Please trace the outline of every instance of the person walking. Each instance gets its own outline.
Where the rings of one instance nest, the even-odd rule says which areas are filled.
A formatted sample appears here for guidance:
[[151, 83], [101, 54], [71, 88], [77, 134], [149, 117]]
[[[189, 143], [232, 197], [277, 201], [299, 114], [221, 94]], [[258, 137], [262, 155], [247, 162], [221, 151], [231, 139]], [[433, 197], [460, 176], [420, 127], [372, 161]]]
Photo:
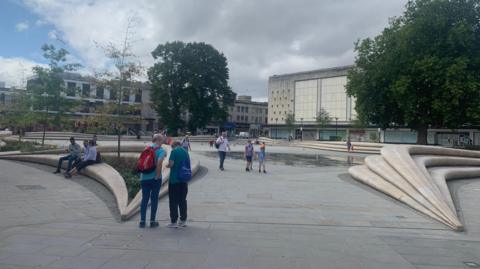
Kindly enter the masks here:
[[69, 171], [72, 167], [72, 163], [79, 159], [81, 153], [81, 149], [80, 145], [76, 143], [74, 136], [70, 137], [70, 144], [67, 150], [69, 154], [60, 158], [58, 162], [57, 169], [53, 172], [56, 174], [61, 172], [61, 168], [63, 161], [67, 160], [68, 162], [67, 167], [67, 171]]
[[[185, 161], [190, 162], [188, 151], [182, 147], [180, 142], [176, 141], [172, 144], [172, 150], [170, 154], [169, 161], [167, 168], [170, 168], [169, 189], [168, 189], [170, 217], [171, 222], [166, 227], [173, 228], [181, 228], [186, 227], [187, 215], [187, 202], [186, 198], [188, 193], [188, 183], [180, 180], [179, 176], [180, 170]], [[179, 213], [180, 211], [180, 218], [178, 222], [178, 219]], [[190, 167], [190, 164], [187, 166]]]
[[246, 171], [248, 172], [252, 170], [253, 170], [252, 161], [252, 160], [254, 153], [254, 148], [251, 140], [248, 140], [244, 150], [244, 156], [246, 160]]
[[350, 153], [353, 149], [352, 143], [351, 143], [350, 139], [348, 139], [346, 144], [347, 146], [348, 153], [349, 151]]
[[216, 140], [215, 144], [218, 150], [219, 158], [220, 163], [219, 168], [222, 171], [224, 171], [224, 163], [226, 156], [227, 151], [231, 151], [230, 147], [226, 132], [222, 132], [221, 136]]
[[261, 169], [263, 168], [263, 173], [266, 173], [265, 164], [266, 151], [266, 147], [265, 142], [261, 142], [263, 143], [261, 144], [258, 152], [259, 170], [259, 173], [261, 173]]
[[181, 143], [181, 146], [187, 151], [191, 151], [191, 147], [190, 143], [189, 136], [188, 134], [182, 139]]
[[141, 206], [140, 211], [140, 217], [139, 228], [146, 228], [146, 213], [149, 200], [151, 205], [150, 208], [150, 227], [154, 228], [159, 226], [156, 216], [158, 205], [159, 193], [162, 182], [162, 171], [163, 161], [166, 155], [166, 153], [162, 146], [166, 141], [165, 136], [161, 134], [155, 134], [152, 138], [152, 143], [148, 147], [153, 150], [154, 158], [154, 162], [155, 166], [152, 171], [148, 172], [140, 173], [140, 179], [142, 194]]

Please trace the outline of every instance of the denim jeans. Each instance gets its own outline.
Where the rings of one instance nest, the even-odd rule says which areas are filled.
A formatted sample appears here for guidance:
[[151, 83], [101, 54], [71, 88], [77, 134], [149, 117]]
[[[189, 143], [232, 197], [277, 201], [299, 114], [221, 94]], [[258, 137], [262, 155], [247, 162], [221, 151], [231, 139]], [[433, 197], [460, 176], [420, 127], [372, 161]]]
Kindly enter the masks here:
[[226, 157], [226, 152], [224, 151], [218, 151], [220, 160], [220, 164], [219, 168], [222, 168], [220, 169], [224, 168], [224, 161]]
[[171, 223], [176, 223], [178, 219], [178, 211], [180, 211], [180, 221], [187, 221], [187, 201], [186, 199], [188, 191], [188, 183], [180, 182], [181, 183], [169, 184], [169, 204]]
[[60, 171], [63, 161], [68, 160], [67, 169], [67, 171], [70, 171], [72, 166], [72, 163], [79, 157], [74, 156], [70, 154], [60, 158], [58, 162], [57, 169], [59, 171]]
[[141, 208], [141, 221], [144, 222], [146, 221], [146, 213], [149, 200], [151, 204], [151, 212], [150, 221], [156, 221], [156, 214], [158, 205], [159, 193], [161, 185], [161, 180], [151, 179], [149, 180], [141, 180], [142, 195]]

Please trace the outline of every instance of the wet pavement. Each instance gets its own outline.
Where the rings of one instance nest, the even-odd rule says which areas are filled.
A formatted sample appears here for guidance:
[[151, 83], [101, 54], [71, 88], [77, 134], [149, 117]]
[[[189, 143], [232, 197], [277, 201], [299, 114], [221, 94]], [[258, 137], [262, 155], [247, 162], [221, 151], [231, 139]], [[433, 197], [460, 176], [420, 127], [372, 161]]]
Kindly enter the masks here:
[[[267, 153], [266, 159], [269, 164], [282, 165], [301, 167], [316, 167], [337, 166], [341, 166], [348, 167], [354, 165], [363, 164], [364, 158], [363, 156], [331, 156], [320, 154], [301, 154], [279, 153]], [[227, 159], [234, 160], [243, 160], [244, 156], [242, 152], [229, 152], [227, 155]], [[196, 152], [202, 155], [212, 158], [217, 158], [219, 153], [210, 151], [202, 152]]]

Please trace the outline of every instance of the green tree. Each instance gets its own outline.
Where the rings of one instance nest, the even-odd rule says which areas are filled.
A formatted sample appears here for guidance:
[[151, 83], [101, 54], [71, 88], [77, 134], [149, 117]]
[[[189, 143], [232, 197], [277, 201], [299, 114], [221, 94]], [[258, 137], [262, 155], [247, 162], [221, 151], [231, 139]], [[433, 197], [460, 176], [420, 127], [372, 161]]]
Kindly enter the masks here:
[[38, 117], [36, 112], [32, 111], [31, 106], [31, 99], [24, 90], [15, 90], [11, 96], [11, 100], [8, 104], [4, 104], [1, 108], [1, 113], [2, 115], [0, 124], [9, 127], [13, 132], [18, 134], [19, 140], [21, 140], [22, 136], [25, 132], [25, 130], [33, 125], [38, 121]]
[[320, 108], [320, 110], [317, 114], [316, 121], [316, 123], [319, 129], [319, 137], [321, 140], [321, 131], [325, 126], [331, 122], [331, 118], [329, 113], [324, 108]]
[[356, 108], [360, 120], [366, 123], [378, 124], [382, 128], [397, 126], [407, 126], [417, 131], [417, 144], [427, 144], [427, 131], [429, 127], [444, 127], [455, 129], [464, 124], [475, 124], [480, 118], [480, 72], [480, 0], [419, 0], [408, 2], [403, 16], [391, 20], [389, 26], [378, 36], [373, 39], [367, 38], [356, 43], [355, 49], [358, 54], [356, 60], [356, 67], [349, 73], [347, 87], [348, 94], [356, 97]]
[[285, 123], [288, 131], [288, 135], [289, 137], [292, 136], [292, 132], [295, 128], [295, 118], [294, 114], [289, 114], [286, 116]]
[[[152, 99], [153, 105], [159, 116], [162, 123], [166, 125], [175, 135], [178, 129], [186, 127], [192, 132], [196, 132], [196, 128], [202, 128], [211, 123], [222, 123], [228, 118], [228, 107], [233, 105], [235, 96], [228, 84], [229, 72], [225, 56], [210, 45], [203, 43], [185, 43], [176, 41], [159, 45], [152, 53], [153, 58], [157, 61], [149, 70], [148, 74], [152, 87]], [[186, 117], [180, 115], [187, 111], [189, 120], [185, 122]]]
[[74, 71], [81, 66], [75, 63], [67, 63], [68, 51], [62, 48], [58, 49], [51, 45], [46, 44], [42, 46], [43, 56], [48, 62], [48, 67], [38, 66], [33, 67], [34, 79], [27, 84], [27, 94], [31, 99], [31, 106], [38, 116], [43, 127], [42, 145], [44, 145], [46, 126], [59, 126], [64, 119], [66, 113], [76, 106], [76, 102], [72, 100], [65, 98], [64, 94], [66, 90], [64, 81], [62, 75], [67, 71]]

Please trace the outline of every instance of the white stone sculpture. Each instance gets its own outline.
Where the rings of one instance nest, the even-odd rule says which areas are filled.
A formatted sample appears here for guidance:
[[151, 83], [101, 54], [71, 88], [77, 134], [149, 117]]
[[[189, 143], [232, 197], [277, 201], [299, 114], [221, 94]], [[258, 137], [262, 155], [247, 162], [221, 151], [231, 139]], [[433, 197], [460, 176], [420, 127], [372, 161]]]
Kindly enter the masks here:
[[447, 180], [465, 178], [480, 177], [480, 152], [429, 146], [403, 145], [387, 145], [381, 150], [381, 154], [367, 157], [364, 165], [351, 167], [349, 171], [350, 175], [357, 180], [404, 203], [418, 211], [458, 231], [463, 230], [463, 225], [458, 218], [456, 209], [446, 182]]

